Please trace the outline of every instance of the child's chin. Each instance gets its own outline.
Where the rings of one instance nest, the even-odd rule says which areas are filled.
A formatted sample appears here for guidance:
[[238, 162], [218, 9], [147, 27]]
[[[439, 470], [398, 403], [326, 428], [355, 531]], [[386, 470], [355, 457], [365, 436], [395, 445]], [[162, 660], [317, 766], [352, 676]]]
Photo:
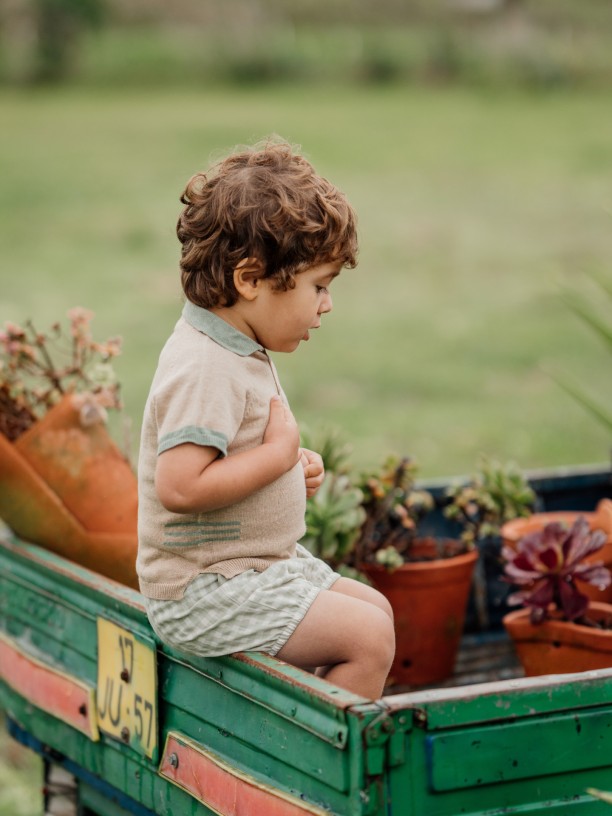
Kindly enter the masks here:
[[283, 342], [279, 341], [275, 343], [267, 344], [265, 347], [268, 351], [284, 353], [290, 353], [296, 350], [300, 344], [301, 340], [297, 340], [285, 341]]

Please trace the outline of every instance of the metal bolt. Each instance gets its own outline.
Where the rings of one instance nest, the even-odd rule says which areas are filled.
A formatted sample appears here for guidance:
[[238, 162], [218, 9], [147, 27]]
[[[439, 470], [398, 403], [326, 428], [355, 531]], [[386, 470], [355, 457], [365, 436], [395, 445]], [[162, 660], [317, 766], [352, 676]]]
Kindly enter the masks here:
[[427, 715], [426, 711], [418, 709], [414, 713], [414, 718], [417, 724], [423, 726], [427, 724]]
[[130, 675], [128, 670], [124, 668], [121, 672], [120, 675], [120, 679], [125, 682], [129, 682], [130, 680]]
[[391, 719], [386, 719], [381, 722], [381, 729], [383, 733], [391, 733], [394, 731], [394, 727], [393, 723]]
[[84, 703], [79, 706], [79, 707], [78, 711], [80, 715], [85, 716], [87, 715], [87, 707]]
[[169, 762], [171, 766], [172, 767], [176, 769], [179, 765], [179, 759], [177, 754], [176, 753], [172, 753], [169, 758]]
[[121, 738], [125, 743], [129, 742], [130, 734], [129, 730], [125, 725], [121, 730], [120, 734]]

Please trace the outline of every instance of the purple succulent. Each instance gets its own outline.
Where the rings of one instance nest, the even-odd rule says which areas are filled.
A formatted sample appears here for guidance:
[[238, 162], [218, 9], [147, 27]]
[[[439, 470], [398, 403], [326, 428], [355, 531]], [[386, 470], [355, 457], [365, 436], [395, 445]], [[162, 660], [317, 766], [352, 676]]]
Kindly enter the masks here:
[[585, 558], [603, 547], [607, 537], [601, 530], [591, 531], [585, 517], [579, 517], [569, 529], [558, 522], [549, 523], [543, 529], [526, 535], [518, 542], [516, 550], [507, 545], [502, 548], [502, 556], [506, 562], [504, 571], [507, 581], [524, 588], [508, 597], [507, 602], [511, 605], [523, 605], [531, 608], [531, 619], [533, 623], [542, 622], [547, 616], [551, 605], [560, 611], [564, 620], [573, 621], [583, 616], [589, 606], [589, 598], [577, 588], [576, 581], [583, 581], [591, 584], [602, 590], [610, 585], [612, 578], [610, 571], [600, 562], [583, 563]]

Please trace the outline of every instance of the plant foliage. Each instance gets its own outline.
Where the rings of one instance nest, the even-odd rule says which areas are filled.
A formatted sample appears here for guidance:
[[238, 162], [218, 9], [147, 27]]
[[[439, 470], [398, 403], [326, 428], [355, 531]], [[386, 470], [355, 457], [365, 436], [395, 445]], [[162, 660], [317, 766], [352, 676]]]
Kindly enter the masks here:
[[509, 582], [523, 588], [508, 597], [508, 605], [523, 605], [531, 609], [531, 622], [540, 623], [556, 611], [566, 621], [580, 621], [588, 610], [589, 598], [578, 588], [577, 581], [588, 582], [601, 590], [611, 584], [611, 572], [600, 562], [585, 562], [586, 558], [601, 549], [606, 541], [606, 534], [599, 530], [591, 531], [585, 517], [579, 517], [570, 529], [558, 522], [551, 522], [542, 529], [531, 533], [520, 539], [515, 549], [508, 545], [503, 546], [502, 555], [505, 560], [505, 576]]
[[411, 549], [416, 536], [418, 522], [434, 508], [434, 500], [428, 491], [416, 489], [415, 484], [417, 465], [411, 458], [388, 457], [378, 472], [361, 476], [359, 486], [363, 493], [363, 507], [365, 511], [365, 519], [352, 554], [353, 565], [358, 568], [363, 563], [378, 563], [392, 569], [411, 559]]
[[501, 526], [512, 519], [529, 515], [535, 503], [536, 497], [519, 468], [513, 462], [505, 465], [483, 458], [479, 469], [469, 483], [452, 486], [446, 493], [451, 502], [444, 509], [445, 516], [460, 523], [464, 528], [460, 538], [468, 544], [472, 545], [484, 539], [499, 535]]
[[[612, 322], [609, 318], [609, 311], [605, 316], [597, 311], [579, 294], [575, 292], [564, 292], [562, 298], [570, 310], [600, 337], [612, 353]], [[589, 395], [584, 388], [564, 376], [553, 375], [553, 377], [560, 386], [577, 401], [598, 421], [610, 432], [612, 432], [612, 412], [607, 405]], [[591, 276], [600, 293], [608, 302], [608, 309], [612, 302], [612, 284], [608, 281], [595, 276]]]

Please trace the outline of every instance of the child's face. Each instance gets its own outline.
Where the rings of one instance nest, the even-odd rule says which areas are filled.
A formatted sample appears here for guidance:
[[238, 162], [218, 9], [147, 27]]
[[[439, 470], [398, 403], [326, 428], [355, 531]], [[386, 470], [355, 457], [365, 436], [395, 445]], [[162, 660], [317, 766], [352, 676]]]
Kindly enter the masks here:
[[322, 315], [332, 310], [332, 302], [328, 287], [339, 273], [342, 265], [336, 262], [328, 262], [310, 268], [296, 275], [294, 288], [286, 291], [275, 291], [269, 281], [265, 280], [260, 281], [261, 290], [252, 317], [251, 326], [259, 342], [267, 349], [273, 351], [292, 352], [297, 348], [301, 341], [309, 339], [310, 330], [320, 327]]

